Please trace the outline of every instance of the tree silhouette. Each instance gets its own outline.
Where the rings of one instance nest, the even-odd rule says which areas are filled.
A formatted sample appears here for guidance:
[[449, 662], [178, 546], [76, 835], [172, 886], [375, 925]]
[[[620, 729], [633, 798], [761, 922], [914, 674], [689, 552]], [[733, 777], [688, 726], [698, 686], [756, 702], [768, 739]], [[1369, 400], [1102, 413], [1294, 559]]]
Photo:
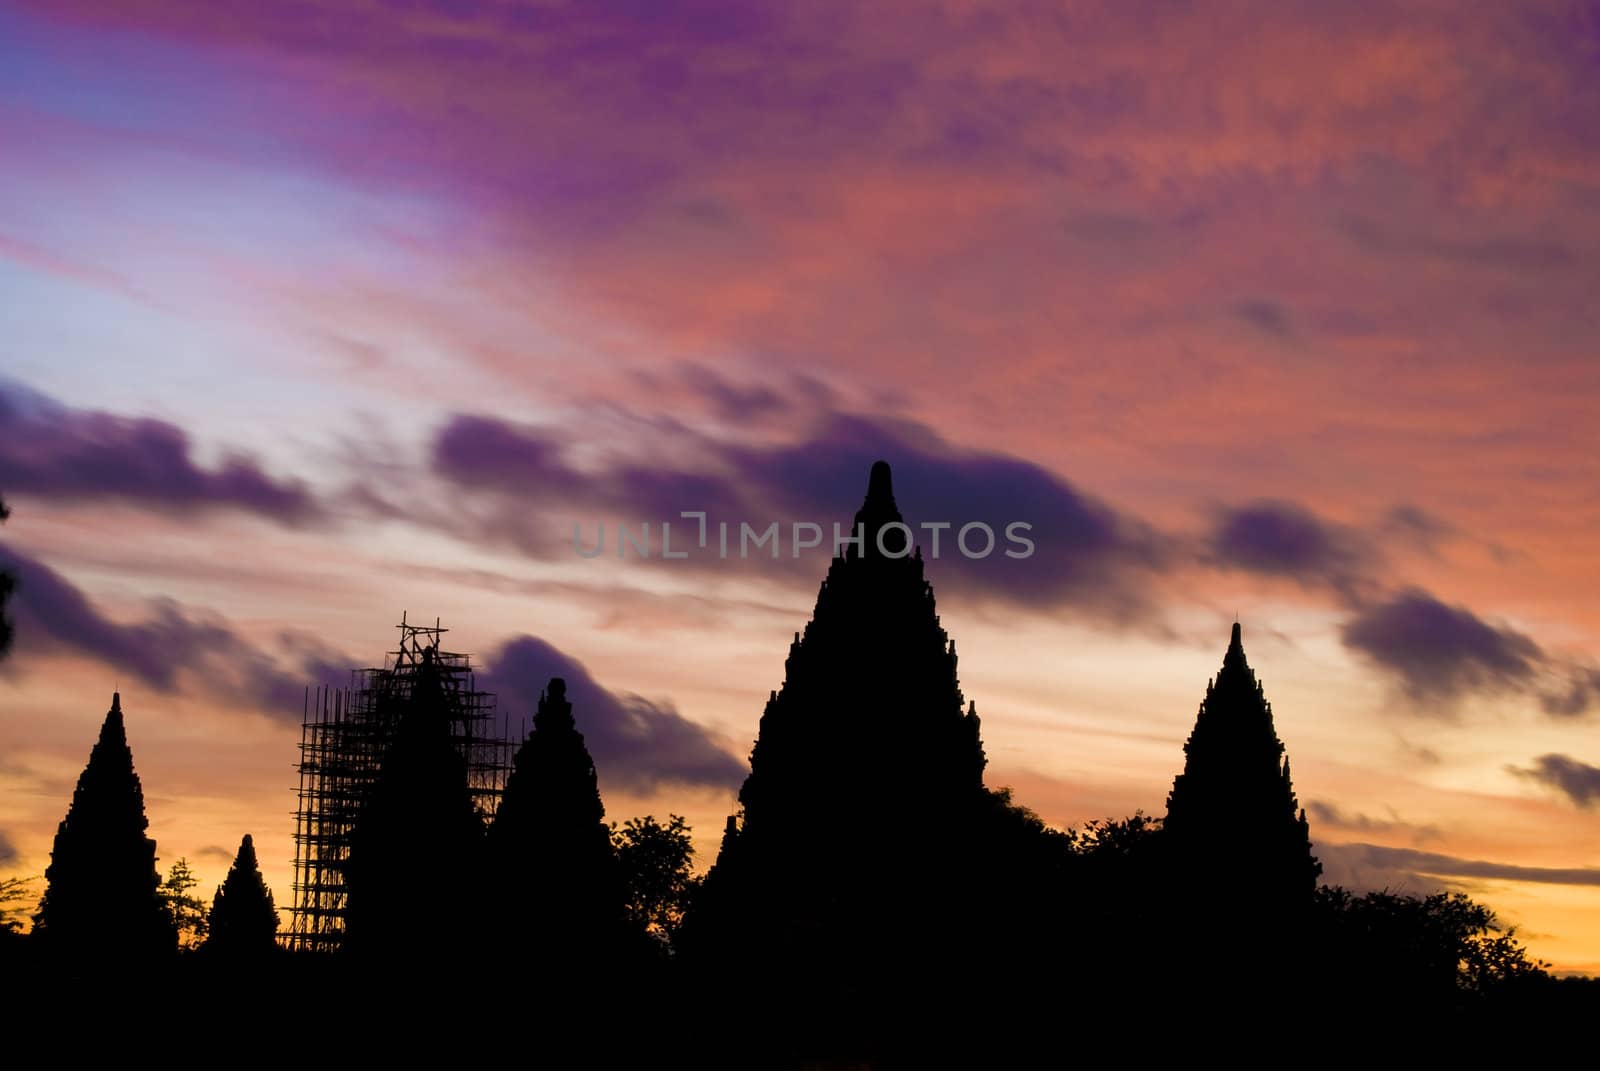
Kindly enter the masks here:
[[1339, 887], [1327, 887], [1317, 890], [1314, 919], [1318, 928], [1317, 982], [1323, 990], [1379, 1008], [1401, 1002], [1413, 1008], [1478, 1002], [1515, 993], [1520, 987], [1548, 981], [1547, 965], [1530, 958], [1512, 929], [1503, 928], [1492, 911], [1459, 891], [1410, 896], [1381, 890], [1358, 895]]
[[204, 947], [206, 953], [215, 959], [237, 961], [257, 959], [275, 954], [278, 919], [271, 891], [266, 885], [259, 869], [251, 835], [245, 834], [224, 882], [216, 891], [210, 915], [210, 934]]
[[126, 737], [119, 695], [115, 695], [89, 760], [78, 781], [68, 813], [59, 825], [46, 874], [47, 888], [35, 919], [35, 935], [67, 966], [87, 960], [141, 959], [173, 952], [177, 934], [159, 890], [155, 842], [144, 835], [148, 824], [140, 785]]
[[613, 826], [612, 837], [626, 892], [626, 911], [629, 922], [665, 947], [669, 947], [681, 923], [690, 898], [698, 883], [692, 873], [693, 848], [688, 827], [683, 817], [670, 814], [668, 824], [662, 825], [652, 816], [630, 819], [619, 829]]
[[18, 906], [28, 902], [31, 887], [36, 878], [30, 877], [13, 877], [0, 880], [0, 937], [16, 934], [20, 930], [21, 921], [11, 916], [24, 913], [24, 908]]
[[[484, 826], [470, 794], [466, 762], [456, 749], [451, 729], [452, 704], [431, 647], [424, 649], [408, 695], [394, 700], [400, 704], [395, 731], [369, 799], [363, 805], [351, 842], [347, 871], [346, 951], [371, 960], [410, 960], [419, 967], [460, 956], [468, 940], [457, 924], [420, 925], [423, 911], [442, 911], [447, 920], [464, 918], [466, 903], [476, 889]], [[424, 906], [416, 892], [423, 868], [450, 876], [449, 897], [457, 902]]]
[[189, 892], [199, 884], [185, 858], [180, 857], [172, 866], [160, 886], [160, 893], [166, 904], [172, 924], [177, 934], [180, 948], [193, 948], [206, 938], [208, 924], [208, 909], [203, 901]]
[[563, 679], [553, 678], [541, 696], [529, 735], [518, 751], [489, 835], [492, 864], [505, 892], [520, 906], [510, 937], [520, 950], [537, 948], [540, 956], [570, 967], [581, 961], [602, 959], [616, 949], [624, 919], [624, 891], [604, 814], [595, 767], [576, 724]]

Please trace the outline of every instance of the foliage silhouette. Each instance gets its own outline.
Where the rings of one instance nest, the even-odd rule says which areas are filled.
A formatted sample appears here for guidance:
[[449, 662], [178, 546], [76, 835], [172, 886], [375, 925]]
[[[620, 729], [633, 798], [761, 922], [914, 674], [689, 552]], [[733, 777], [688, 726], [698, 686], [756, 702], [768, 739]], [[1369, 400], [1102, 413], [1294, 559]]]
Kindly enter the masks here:
[[180, 857], [172, 866], [158, 889], [166, 905], [172, 925], [177, 934], [180, 949], [191, 949], [204, 940], [208, 931], [208, 910], [203, 900], [189, 893], [199, 884], [185, 858]]
[[277, 953], [276, 937], [278, 921], [272, 894], [260, 872], [251, 835], [245, 834], [224, 882], [217, 888], [210, 913], [210, 933], [202, 950], [214, 960], [242, 962], [259, 960]]
[[670, 815], [667, 825], [662, 825], [652, 816], [630, 819], [620, 829], [613, 824], [611, 834], [626, 892], [626, 914], [630, 923], [666, 949], [670, 948], [698, 882], [692, 871], [693, 848], [690, 829], [681, 815]]
[[24, 913], [25, 909], [19, 906], [29, 902], [31, 894], [31, 887], [36, 878], [30, 877], [13, 877], [0, 880], [0, 937], [18, 934], [22, 924], [21, 919], [11, 917]]
[[[1259, 1040], [1308, 1012], [1430, 1028], [1504, 1012], [1523, 1022], [1583, 1023], [1600, 1007], [1600, 982], [1555, 979], [1486, 908], [1457, 892], [1415, 896], [1325, 888], [1263, 689], [1245, 660], [1239, 625], [1201, 707], [1163, 817], [1108, 818], [1060, 831], [983, 778], [986, 762], [975, 708], [966, 704], [920, 556], [906, 551], [887, 464], [877, 463], [857, 518], [866, 539], [832, 560], [810, 622], [790, 647], [783, 686], [766, 703], [746, 780], [710, 874], [694, 878], [691, 830], [680, 815], [607, 826], [597, 772], [560, 678], [548, 682], [491, 826], [483, 827], [450, 726], [450, 694], [428, 649], [406, 695], [391, 695], [397, 726], [370, 798], [364, 800], [349, 859], [347, 956], [287, 952], [276, 947], [277, 916], [248, 834], [214, 899], [200, 956], [169, 955], [201, 906], [183, 858], [161, 884], [119, 702], [114, 702], [58, 832], [33, 935], [0, 925], [0, 951], [32, 955], [81, 981], [109, 962], [227, 982], [205, 991], [217, 1022], [233, 1022], [240, 1009], [338, 991], [346, 1012], [295, 1025], [319, 1054], [342, 1038], [362, 1058], [461, 1027], [440, 1010], [501, 982], [540, 1015], [540, 1041], [555, 1052], [571, 1042], [601, 1066], [676, 1063], [691, 1045], [701, 1066], [1000, 1066], [1068, 1052], [1070, 1031], [1138, 1041], [1160, 1030], [1191, 1043], [1224, 1030]], [[636, 1009], [664, 992], [717, 1009], [716, 1030], [691, 1041], [670, 1005], [658, 1019], [598, 1020], [596, 992], [612, 1007]], [[0, 881], [0, 910], [25, 894], [25, 880]], [[378, 1022], [351, 1042], [351, 1024]]]
[[1465, 997], [1485, 997], [1544, 975], [1549, 965], [1531, 959], [1511, 929], [1502, 928], [1492, 911], [1459, 892], [1440, 892], [1423, 896], [1376, 891], [1359, 896], [1339, 887], [1319, 888], [1316, 899], [1317, 922], [1322, 929], [1321, 968], [1332, 977], [1356, 977], [1369, 1000], [1422, 999], [1436, 1002]]
[[89, 760], [78, 781], [68, 813], [59, 825], [46, 874], [47, 887], [35, 919], [34, 939], [48, 945], [56, 962], [72, 970], [98, 960], [138, 961], [164, 956], [175, 950], [177, 935], [159, 888], [155, 842], [144, 835], [147, 825], [141, 784], [133, 766], [118, 693], [114, 697]]

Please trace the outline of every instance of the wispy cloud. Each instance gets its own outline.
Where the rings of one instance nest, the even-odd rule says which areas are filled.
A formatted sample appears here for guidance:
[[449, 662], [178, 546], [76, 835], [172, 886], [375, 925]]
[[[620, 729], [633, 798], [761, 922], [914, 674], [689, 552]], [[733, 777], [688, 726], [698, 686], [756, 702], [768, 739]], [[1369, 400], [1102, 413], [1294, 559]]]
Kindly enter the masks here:
[[1531, 768], [1509, 766], [1508, 770], [1516, 775], [1545, 785], [1556, 790], [1579, 808], [1587, 808], [1600, 800], [1600, 769], [1565, 755], [1551, 753], [1538, 757]]
[[323, 511], [302, 482], [272, 477], [254, 460], [236, 455], [209, 469], [194, 462], [187, 433], [169, 422], [70, 408], [15, 383], [0, 380], [0, 423], [7, 431], [0, 439], [0, 486], [11, 494], [74, 502], [123, 501], [165, 511], [240, 510], [288, 524], [301, 524], [317, 519]]

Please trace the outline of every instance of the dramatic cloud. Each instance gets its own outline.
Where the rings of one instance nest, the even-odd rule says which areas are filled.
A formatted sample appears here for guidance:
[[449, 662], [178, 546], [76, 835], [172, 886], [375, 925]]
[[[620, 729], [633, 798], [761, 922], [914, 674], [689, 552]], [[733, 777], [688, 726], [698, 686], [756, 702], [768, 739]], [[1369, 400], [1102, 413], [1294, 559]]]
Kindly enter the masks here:
[[1435, 884], [1417, 878], [1472, 879], [1586, 886], [1600, 886], [1600, 868], [1584, 867], [1562, 868], [1532, 867], [1467, 859], [1409, 848], [1396, 848], [1362, 843], [1346, 844], [1319, 844], [1315, 845], [1315, 852], [1324, 863], [1324, 882], [1359, 889], [1404, 887], [1407, 877], [1413, 884]]
[[1220, 567], [1294, 579], [1307, 585], [1326, 584], [1350, 594], [1359, 581], [1361, 571], [1373, 565], [1376, 555], [1362, 535], [1342, 526], [1323, 521], [1304, 508], [1286, 501], [1262, 501], [1219, 510], [1207, 541], [1208, 560]]
[[1493, 692], [1530, 687], [1546, 656], [1531, 638], [1510, 628], [1491, 625], [1464, 607], [1447, 605], [1421, 589], [1408, 589], [1388, 600], [1366, 606], [1341, 628], [1344, 644], [1396, 678], [1408, 696], [1425, 704], [1447, 703], [1473, 692]]
[[219, 615], [194, 613], [167, 599], [152, 600], [149, 616], [135, 623], [121, 623], [106, 617], [76, 586], [51, 568], [0, 545], [0, 566], [17, 574], [17, 657], [24, 663], [31, 652], [47, 653], [53, 648], [83, 655], [130, 674], [157, 691], [177, 691], [186, 672], [216, 693], [249, 699], [259, 709], [298, 724], [306, 685], [345, 677], [351, 663], [302, 634], [285, 632], [279, 637], [280, 655], [265, 651], [240, 636]]
[[1552, 787], [1564, 795], [1579, 808], [1587, 808], [1600, 800], [1600, 768], [1579, 761], [1564, 755], [1552, 753], [1537, 757], [1532, 768], [1507, 767], [1514, 774]]
[[17, 385], [0, 381], [0, 474], [0, 485], [6, 492], [71, 501], [119, 500], [173, 511], [232, 507], [293, 525], [314, 519], [321, 511], [307, 488], [299, 482], [275, 480], [247, 457], [228, 457], [213, 471], [198, 466], [190, 456], [190, 441], [181, 429], [166, 422], [69, 408]]
[[[942, 523], [938, 561], [928, 567], [947, 587], [1034, 605], [1069, 604], [1080, 610], [1124, 617], [1147, 611], [1145, 583], [1167, 563], [1167, 548], [1155, 530], [1091, 496], [1037, 464], [1000, 453], [958, 450], [924, 427], [838, 415], [804, 443], [780, 449], [734, 452], [743, 482], [763, 488], [765, 495], [820, 522], [858, 507], [872, 461], [882, 458], [891, 462], [896, 500], [926, 557], [932, 554], [934, 533], [922, 526]], [[985, 557], [969, 556], [961, 551], [960, 530], [968, 524], [985, 526], [995, 535], [994, 549]], [[1007, 540], [1007, 529], [1018, 521], [1030, 527], [1017, 530], [1034, 544], [1027, 558], [1008, 558], [1007, 549], [1025, 550]], [[968, 546], [980, 552], [987, 542], [981, 528], [973, 528]]]
[[[804, 522], [821, 526], [825, 542], [814, 554], [829, 556], [834, 523], [845, 529], [863, 497], [872, 462], [890, 460], [897, 503], [931, 564], [930, 571], [948, 588], [1035, 605], [1068, 603], [1084, 611], [1125, 618], [1147, 610], [1145, 583], [1166, 565], [1170, 554], [1161, 536], [1148, 526], [1108, 506], [1036, 464], [1002, 454], [958, 450], [923, 426], [830, 412], [801, 440], [781, 446], [692, 443], [708, 455], [704, 472], [629, 463], [583, 474], [570, 467], [549, 430], [518, 427], [479, 416], [454, 416], [433, 443], [433, 471], [473, 490], [492, 489], [508, 501], [536, 508], [547, 488], [571, 503], [623, 512], [636, 521], [675, 521], [681, 534], [693, 531], [692, 522], [679, 522], [681, 511], [706, 511], [711, 529], [725, 521], [736, 540], [742, 523], [759, 530], [776, 521], [785, 541], [774, 567], [795, 570], [790, 526]], [[523, 546], [537, 553], [571, 552], [569, 528], [560, 539], [531, 540]], [[1007, 557], [1006, 550], [1027, 553], [1026, 545], [1008, 538], [1008, 527], [1021, 522], [1014, 534], [1033, 543], [1029, 557]], [[522, 530], [520, 524], [487, 526], [486, 534], [497, 539]], [[692, 560], [728, 569], [705, 551]], [[964, 539], [972, 555], [961, 553], [961, 528], [975, 524]]]
[[563, 678], [576, 722], [604, 784], [647, 794], [669, 785], [727, 789], [736, 787], [748, 772], [745, 764], [722, 748], [707, 730], [682, 716], [669, 705], [603, 688], [581, 663], [541, 639], [526, 635], [510, 640], [486, 660], [487, 670], [477, 678], [483, 688], [498, 693], [502, 706], [512, 703], [532, 716], [541, 695], [552, 678]]

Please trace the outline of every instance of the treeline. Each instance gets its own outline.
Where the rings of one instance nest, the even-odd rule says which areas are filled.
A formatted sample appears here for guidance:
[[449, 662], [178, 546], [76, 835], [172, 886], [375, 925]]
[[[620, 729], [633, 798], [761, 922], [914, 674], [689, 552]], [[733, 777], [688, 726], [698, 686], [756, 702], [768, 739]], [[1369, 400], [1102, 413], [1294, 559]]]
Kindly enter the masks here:
[[[886, 464], [876, 464], [854, 523], [870, 537], [834, 559], [764, 711], [746, 779], [711, 869], [696, 879], [682, 819], [607, 824], [595, 769], [561, 679], [550, 680], [491, 820], [475, 806], [464, 758], [451, 738], [445, 690], [427, 651], [350, 838], [338, 953], [293, 952], [268, 939], [272, 905], [247, 838], [199, 933], [183, 870], [161, 883], [116, 699], [58, 833], [33, 933], [0, 941], [52, 995], [161, 974], [224, 1018], [245, 994], [297, 1037], [401, 1051], [417, 1038], [499, 1055], [581, 1053], [581, 1066], [1038, 1066], [1084, 1051], [1085, 1038], [1135, 1054], [1157, 1039], [1266, 1058], [1286, 1023], [1380, 1023], [1416, 1035], [1499, 1017], [1572, 1024], [1600, 1009], [1595, 981], [1554, 978], [1485, 907], [1456, 892], [1416, 895], [1326, 888], [1264, 688], [1246, 661], [1237, 623], [1217, 676], [1208, 684], [1162, 817], [1139, 815], [1059, 831], [986, 782], [980, 716], [960, 692], [955, 645], [941, 625], [921, 556], [877, 537], [901, 525]], [[193, 950], [178, 947], [186, 918]]]

